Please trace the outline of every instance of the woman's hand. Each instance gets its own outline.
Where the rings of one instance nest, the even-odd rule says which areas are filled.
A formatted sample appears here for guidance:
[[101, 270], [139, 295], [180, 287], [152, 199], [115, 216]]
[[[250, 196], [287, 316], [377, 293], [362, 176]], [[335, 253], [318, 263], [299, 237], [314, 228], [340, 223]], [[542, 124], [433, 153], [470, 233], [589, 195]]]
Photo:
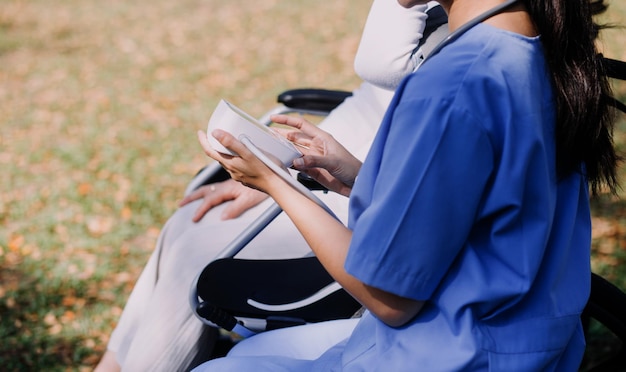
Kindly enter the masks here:
[[202, 186], [192, 192], [180, 201], [179, 206], [183, 206], [199, 199], [203, 200], [201, 204], [196, 211], [192, 220], [196, 222], [200, 221], [206, 213], [214, 207], [232, 199], [233, 202], [222, 212], [221, 219], [226, 220], [236, 218], [249, 209], [257, 205], [268, 197], [265, 193], [246, 187], [233, 179], [229, 179], [224, 181]]
[[241, 183], [245, 186], [268, 193], [279, 177], [259, 159], [246, 148], [243, 144], [230, 134], [221, 130], [215, 130], [211, 134], [223, 145], [230, 150], [238, 154], [240, 156], [234, 156], [217, 152], [211, 146], [208, 142], [207, 135], [202, 131], [198, 131], [198, 138], [206, 154], [213, 159], [219, 162], [230, 175], [232, 179]]
[[287, 125], [298, 130], [276, 130], [289, 140], [301, 146], [304, 156], [294, 160], [293, 167], [307, 174], [330, 190], [346, 196], [350, 194], [353, 185], [362, 163], [350, 153], [329, 134], [302, 118], [285, 115], [275, 115], [270, 118], [274, 123]]

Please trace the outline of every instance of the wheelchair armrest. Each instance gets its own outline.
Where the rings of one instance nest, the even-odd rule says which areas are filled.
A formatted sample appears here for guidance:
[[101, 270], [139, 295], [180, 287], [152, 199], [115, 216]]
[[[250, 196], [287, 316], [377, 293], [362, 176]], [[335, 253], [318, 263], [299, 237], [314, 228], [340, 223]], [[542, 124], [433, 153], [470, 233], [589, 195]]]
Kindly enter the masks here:
[[352, 96], [351, 92], [335, 90], [330, 90], [310, 88], [305, 88], [303, 89], [296, 89], [288, 90], [282, 93], [277, 97], [277, 101], [290, 108], [298, 109], [323, 111], [330, 112], [340, 104], [348, 97]]
[[329, 191], [327, 188], [322, 185], [306, 174], [299, 172], [297, 175], [297, 180], [303, 185], [312, 191], [324, 191], [325, 193]]

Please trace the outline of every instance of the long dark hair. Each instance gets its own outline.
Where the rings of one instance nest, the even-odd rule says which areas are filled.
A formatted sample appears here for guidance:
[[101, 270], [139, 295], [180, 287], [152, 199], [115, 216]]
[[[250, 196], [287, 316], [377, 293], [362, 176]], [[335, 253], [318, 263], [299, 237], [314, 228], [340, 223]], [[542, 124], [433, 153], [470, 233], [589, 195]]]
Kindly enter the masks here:
[[615, 113], [610, 104], [612, 95], [611, 88], [602, 63], [602, 58], [597, 52], [595, 41], [599, 28], [593, 19], [593, 15], [603, 11], [607, 8], [602, 0], [523, 0], [541, 36], [554, 86], [557, 106], [557, 125], [556, 130], [557, 152], [557, 166], [562, 176], [581, 170], [581, 163], [585, 163], [586, 171], [592, 193], [596, 194], [604, 185], [612, 192], [616, 193], [618, 187], [617, 174], [617, 164], [619, 160], [613, 145], [613, 130]]

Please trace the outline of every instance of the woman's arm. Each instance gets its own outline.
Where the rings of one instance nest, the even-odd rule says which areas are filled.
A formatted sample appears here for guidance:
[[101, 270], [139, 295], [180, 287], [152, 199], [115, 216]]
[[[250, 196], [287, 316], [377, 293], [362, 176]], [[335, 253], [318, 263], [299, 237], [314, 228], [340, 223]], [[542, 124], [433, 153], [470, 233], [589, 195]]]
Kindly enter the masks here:
[[391, 326], [401, 326], [414, 317], [422, 307], [422, 302], [398, 296], [365, 284], [345, 271], [344, 265], [352, 234], [350, 230], [331, 216], [322, 208], [292, 187], [266, 166], [243, 145], [232, 136], [222, 131], [216, 131], [212, 134], [226, 147], [241, 155], [236, 157], [218, 153], [211, 148], [204, 133], [199, 131], [199, 140], [207, 155], [219, 162], [227, 169], [233, 178], [251, 187], [264, 191], [276, 201], [292, 220], [322, 264], [338, 283], [370, 311], [382, 321]]

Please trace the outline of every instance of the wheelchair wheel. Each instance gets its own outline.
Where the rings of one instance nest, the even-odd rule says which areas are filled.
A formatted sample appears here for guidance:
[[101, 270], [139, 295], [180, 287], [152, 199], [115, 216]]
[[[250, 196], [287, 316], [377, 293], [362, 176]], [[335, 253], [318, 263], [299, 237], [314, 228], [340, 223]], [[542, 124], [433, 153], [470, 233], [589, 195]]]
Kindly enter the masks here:
[[603, 371], [626, 371], [626, 294], [607, 280], [596, 274], [592, 274], [591, 283], [591, 292], [589, 300], [582, 317], [586, 329], [587, 347], [581, 370], [590, 372]]

